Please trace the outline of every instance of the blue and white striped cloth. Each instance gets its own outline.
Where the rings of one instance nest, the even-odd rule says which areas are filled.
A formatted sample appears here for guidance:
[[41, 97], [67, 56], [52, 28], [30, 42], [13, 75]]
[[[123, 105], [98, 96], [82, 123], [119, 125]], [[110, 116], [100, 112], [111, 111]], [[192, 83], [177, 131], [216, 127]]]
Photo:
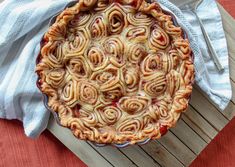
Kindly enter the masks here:
[[[0, 6], [0, 118], [11, 119], [17, 119], [22, 121], [24, 126], [25, 134], [30, 137], [36, 137], [46, 128], [49, 116], [49, 112], [44, 107], [41, 94], [35, 85], [37, 77], [34, 71], [35, 67], [35, 60], [39, 52], [39, 45], [41, 38], [47, 29], [50, 18], [63, 9], [70, 0], [5, 0]], [[207, 93], [209, 98], [223, 110], [228, 103], [231, 97], [231, 88], [229, 79], [228, 60], [228, 53], [220, 15], [214, 0], [204, 0], [204, 4], [198, 10], [199, 14], [202, 18], [219, 54], [221, 61], [225, 68], [224, 73], [218, 73], [215, 66], [210, 58], [199, 27], [194, 15], [189, 11], [183, 11], [184, 14], [167, 0], [158, 0], [162, 5], [172, 11], [177, 16], [180, 23], [188, 33], [195, 56], [196, 78], [196, 83]], [[185, 17], [192, 23], [193, 29], [187, 21]], [[210, 8], [210, 12], [206, 11]], [[194, 33], [197, 32], [198, 36]]]
[[43, 103], [41, 94], [35, 85], [37, 77], [35, 73], [35, 60], [39, 52], [39, 43], [49, 24], [49, 19], [65, 7], [65, 5], [70, 1], [66, 0], [6, 0], [0, 4], [0, 118], [13, 119], [22, 120], [26, 136], [36, 137], [46, 128], [49, 117], [49, 113], [45, 108]]

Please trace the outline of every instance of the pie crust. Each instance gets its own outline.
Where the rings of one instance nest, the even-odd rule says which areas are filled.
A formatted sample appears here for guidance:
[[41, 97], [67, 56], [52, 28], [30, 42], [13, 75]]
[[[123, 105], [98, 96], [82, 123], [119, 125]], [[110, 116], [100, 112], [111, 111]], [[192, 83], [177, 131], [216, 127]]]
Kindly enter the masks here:
[[182, 113], [187, 109], [188, 103], [192, 90], [192, 85], [194, 78], [194, 68], [192, 54], [189, 42], [182, 29], [174, 21], [173, 16], [163, 10], [157, 2], [149, 3], [143, 0], [80, 0], [73, 6], [67, 8], [57, 16], [56, 20], [44, 35], [41, 44], [41, 50], [37, 60], [36, 71], [39, 77], [38, 81], [39, 89], [47, 96], [49, 109], [58, 115], [61, 125], [69, 128], [77, 138], [105, 144], [110, 143], [121, 144], [127, 142], [134, 144], [149, 139], [157, 139], [166, 133], [168, 129], [174, 126]]

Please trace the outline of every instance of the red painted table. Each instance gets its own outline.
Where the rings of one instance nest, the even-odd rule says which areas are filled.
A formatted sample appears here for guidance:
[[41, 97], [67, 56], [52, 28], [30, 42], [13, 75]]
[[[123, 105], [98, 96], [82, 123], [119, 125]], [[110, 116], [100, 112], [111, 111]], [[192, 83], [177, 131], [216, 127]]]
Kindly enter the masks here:
[[[0, 130], [1, 134], [0, 141], [0, 148], [1, 152], [0, 157], [0, 167], [9, 167], [14, 166], [25, 167], [29, 167], [60, 166], [76, 166], [80, 167], [87, 166], [71, 152], [58, 140], [51, 134], [46, 129], [38, 139], [34, 140], [27, 138], [24, 134], [21, 123], [17, 121], [12, 121], [0, 120]], [[192, 164], [191, 167], [231, 167], [235, 166], [235, 117], [205, 149]], [[234, 0], [219, 0], [220, 4], [235, 18], [235, 4]]]

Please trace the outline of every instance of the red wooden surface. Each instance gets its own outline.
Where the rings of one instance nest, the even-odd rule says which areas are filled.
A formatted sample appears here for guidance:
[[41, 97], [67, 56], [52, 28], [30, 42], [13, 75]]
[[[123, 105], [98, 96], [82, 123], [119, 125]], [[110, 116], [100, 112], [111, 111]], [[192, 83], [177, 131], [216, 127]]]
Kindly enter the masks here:
[[233, 118], [233, 119], [214, 139], [201, 153], [194, 161], [191, 165], [190, 167], [235, 167], [235, 118]]
[[69, 150], [47, 130], [44, 132], [42, 134], [38, 139], [34, 140], [27, 138], [24, 134], [21, 122], [17, 121], [12, 121], [4, 120], [0, 119], [0, 167], [59, 167], [86, 167], [86, 165]]
[[[52, 135], [47, 131], [43, 132], [41, 136], [38, 139], [34, 140], [28, 138], [23, 134], [22, 124], [17, 121], [12, 121], [0, 120], [0, 130], [1, 134], [0, 139], [0, 167], [9, 167], [13, 166], [26, 167], [50, 167], [54, 166], [59, 167], [68, 167], [72, 166], [81, 167], [87, 166], [63, 145]], [[235, 117], [219, 134], [207, 147], [198, 157], [193, 163], [190, 167], [234, 167], [235, 165]], [[235, 18], [235, 0], [218, 0], [228, 12]]]
[[218, 1], [229, 13], [231, 15], [235, 18], [235, 0], [218, 0]]

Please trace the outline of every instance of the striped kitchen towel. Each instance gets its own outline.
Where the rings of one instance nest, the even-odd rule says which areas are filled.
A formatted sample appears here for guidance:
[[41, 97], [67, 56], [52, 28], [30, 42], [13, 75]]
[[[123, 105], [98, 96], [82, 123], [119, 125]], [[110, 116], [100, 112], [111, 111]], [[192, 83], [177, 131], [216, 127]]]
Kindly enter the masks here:
[[[36, 86], [37, 75], [35, 73], [35, 61], [40, 49], [39, 43], [43, 35], [47, 29], [50, 18], [65, 7], [70, 0], [5, 0], [0, 6], [0, 93], [0, 118], [11, 119], [17, 119], [22, 121], [24, 126], [25, 134], [31, 137], [36, 137], [46, 128], [49, 116], [49, 113], [43, 105], [42, 96]], [[229, 81], [228, 58], [227, 48], [219, 12], [214, 1], [215, 0], [204, 0], [204, 8], [210, 8], [211, 15], [206, 14], [205, 10], [200, 7], [200, 15], [205, 21], [206, 27], [215, 27], [217, 28], [208, 29], [209, 35], [218, 34], [212, 37], [213, 44], [224, 43], [216, 47], [221, 61], [225, 68], [224, 73], [218, 73], [216, 68], [208, 55], [207, 49], [196, 20], [191, 11], [184, 11], [184, 14], [175, 6], [166, 0], [158, 0], [163, 6], [174, 13], [177, 17], [180, 24], [187, 31], [195, 57], [196, 79], [196, 83], [207, 93], [209, 98], [222, 109], [226, 107], [231, 97], [231, 87]], [[185, 15], [194, 27], [192, 27], [185, 18]]]
[[40, 47], [39, 45], [40, 41], [48, 26], [50, 18], [62, 10], [69, 1], [67, 0], [6, 0], [0, 4], [0, 118], [13, 119], [22, 120], [26, 136], [36, 137], [46, 128], [49, 117], [49, 113], [45, 108], [43, 103], [41, 94], [35, 85], [37, 77], [35, 73], [35, 60], [39, 52]]

